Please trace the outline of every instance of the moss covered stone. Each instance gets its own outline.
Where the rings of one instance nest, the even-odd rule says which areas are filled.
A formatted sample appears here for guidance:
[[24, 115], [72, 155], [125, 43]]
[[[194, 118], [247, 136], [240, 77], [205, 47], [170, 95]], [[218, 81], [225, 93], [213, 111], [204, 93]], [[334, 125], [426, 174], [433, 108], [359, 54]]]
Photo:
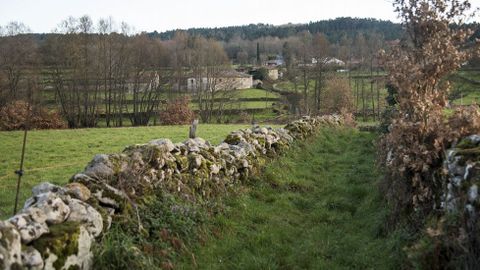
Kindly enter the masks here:
[[50, 226], [50, 233], [46, 234], [39, 239], [38, 239], [31, 245], [40, 252], [42, 256], [45, 260], [53, 254], [57, 257], [52, 266], [56, 269], [62, 269], [66, 261], [69, 256], [78, 254], [79, 239], [80, 233], [80, 224], [77, 222], [66, 222], [64, 223]]

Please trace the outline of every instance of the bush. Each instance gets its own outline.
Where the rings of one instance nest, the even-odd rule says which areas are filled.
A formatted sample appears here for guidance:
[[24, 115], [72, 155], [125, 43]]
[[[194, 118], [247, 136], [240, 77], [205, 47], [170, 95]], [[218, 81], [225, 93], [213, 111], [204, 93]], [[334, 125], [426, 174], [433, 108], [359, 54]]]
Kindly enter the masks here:
[[347, 113], [351, 113], [353, 108], [353, 103], [352, 92], [348, 79], [333, 75], [327, 79], [325, 88], [321, 95], [321, 106], [326, 114], [339, 113], [345, 114]]
[[190, 99], [187, 97], [182, 97], [174, 100], [168, 103], [164, 111], [160, 112], [160, 120], [162, 124], [167, 125], [175, 125], [190, 124], [194, 118], [194, 113], [189, 107]]
[[[26, 123], [30, 129], [62, 129], [67, 127], [65, 122], [57, 112], [48, 112], [45, 108], [38, 106], [33, 106], [24, 101], [15, 101], [8, 104], [4, 107], [0, 109], [0, 130], [15, 130], [22, 129]], [[28, 123], [27, 122], [27, 116], [29, 116]]]
[[[480, 132], [480, 113], [476, 107], [457, 110], [453, 116], [447, 119], [445, 112], [450, 86], [447, 76], [457, 71], [463, 63], [467, 62], [479, 47], [469, 45], [468, 37], [474, 32], [461, 25], [471, 5], [469, 1], [441, 0], [430, 1], [416, 0], [411, 1], [395, 0], [394, 4], [403, 20], [409, 39], [403, 40], [401, 46], [392, 48], [389, 55], [384, 59], [386, 68], [389, 72], [389, 88], [391, 111], [384, 124], [385, 133], [379, 145], [380, 160], [385, 170], [385, 178], [383, 182], [383, 194], [394, 209], [389, 221], [395, 225], [403, 225], [403, 220], [421, 237], [408, 250], [413, 264], [412, 268], [425, 269], [479, 269], [478, 227], [469, 225], [465, 216], [469, 216], [468, 209], [463, 202], [470, 195], [464, 192], [457, 199], [445, 191], [451, 183], [450, 164], [445, 168], [445, 161], [449, 157], [445, 150], [462, 137]], [[455, 213], [445, 203], [448, 199], [461, 207]], [[461, 173], [464, 179], [468, 177], [468, 170], [464, 169], [467, 173]], [[458, 27], [450, 27], [456, 23]]]

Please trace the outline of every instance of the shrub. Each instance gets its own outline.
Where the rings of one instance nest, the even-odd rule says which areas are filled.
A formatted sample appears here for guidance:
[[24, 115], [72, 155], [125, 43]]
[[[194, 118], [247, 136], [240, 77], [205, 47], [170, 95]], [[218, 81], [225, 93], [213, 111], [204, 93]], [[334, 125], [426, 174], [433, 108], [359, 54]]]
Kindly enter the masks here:
[[174, 100], [168, 103], [164, 111], [160, 112], [160, 120], [162, 124], [167, 125], [175, 125], [190, 124], [194, 118], [194, 112], [189, 108], [190, 99], [187, 97], [182, 97]]
[[[420, 269], [479, 269], [478, 252], [478, 233], [465, 225], [465, 219], [461, 217], [452, 217], [442, 204], [446, 197], [445, 190], [448, 177], [444, 168], [445, 150], [463, 136], [480, 132], [480, 123], [478, 107], [473, 107], [457, 110], [451, 118], [446, 117], [445, 111], [450, 85], [446, 80], [447, 76], [458, 70], [474, 53], [477, 47], [467, 43], [472, 31], [462, 25], [471, 6], [469, 1], [441, 0], [395, 0], [394, 2], [406, 29], [408, 37], [386, 57], [386, 66], [389, 72], [390, 93], [397, 103], [392, 102], [391, 120], [384, 123], [389, 126], [379, 145], [381, 161], [385, 169], [384, 194], [393, 207], [392, 223], [401, 224], [401, 221], [407, 221], [409, 226], [414, 228], [420, 238], [409, 250], [414, 266]], [[466, 243], [470, 236], [474, 234], [472, 250]], [[464, 213], [466, 207], [462, 207], [458, 213]], [[474, 258], [470, 263], [465, 263], [467, 258]]]
[[351, 113], [353, 108], [352, 95], [352, 91], [348, 79], [338, 76], [332, 75], [327, 78], [325, 88], [321, 95], [321, 107], [324, 113], [328, 114], [337, 113]]
[[403, 21], [408, 36], [399, 47], [395, 47], [385, 59], [386, 67], [389, 72], [389, 83], [396, 91], [397, 111], [392, 119], [391, 131], [383, 137], [380, 150], [386, 170], [386, 178], [387, 197], [398, 211], [409, 214], [422, 212], [427, 215], [437, 205], [441, 184], [438, 180], [443, 158], [443, 151], [451, 139], [446, 123], [444, 112], [450, 85], [443, 79], [456, 70], [472, 56], [473, 48], [467, 49], [465, 45], [471, 32], [464, 28], [454, 28], [449, 26], [455, 23], [461, 24], [470, 5], [467, 1], [460, 3], [450, 0], [433, 1], [415, 0], [411, 1], [395, 0], [395, 5]]
[[[45, 108], [38, 106], [34, 106], [24, 101], [15, 101], [8, 104], [4, 107], [0, 109], [0, 130], [15, 130], [22, 129], [26, 123], [29, 128], [38, 129], [57, 129], [66, 128], [67, 126], [65, 122], [57, 112], [48, 112]], [[27, 118], [29, 119], [27, 124]]]

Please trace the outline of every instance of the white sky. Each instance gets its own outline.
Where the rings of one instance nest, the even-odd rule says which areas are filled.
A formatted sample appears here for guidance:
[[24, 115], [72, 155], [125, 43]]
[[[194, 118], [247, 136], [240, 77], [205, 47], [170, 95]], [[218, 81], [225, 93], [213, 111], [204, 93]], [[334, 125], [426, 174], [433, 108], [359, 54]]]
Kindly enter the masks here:
[[[367, 17], [387, 20], [398, 21], [392, 7], [392, 0], [246, 0], [137, 0], [133, 1], [121, 0], [0, 0], [0, 25], [4, 25], [11, 21], [19, 21], [24, 23], [37, 33], [50, 32], [63, 20], [69, 16], [79, 17], [88, 14], [95, 22], [100, 18], [113, 17], [116, 22], [124, 21], [133, 26], [138, 31], [161, 31], [194, 27], [208, 27], [242, 25], [253, 23], [283, 24], [290, 23], [303, 23], [339, 17]], [[472, 5], [480, 7], [480, 0], [471, 0]]]

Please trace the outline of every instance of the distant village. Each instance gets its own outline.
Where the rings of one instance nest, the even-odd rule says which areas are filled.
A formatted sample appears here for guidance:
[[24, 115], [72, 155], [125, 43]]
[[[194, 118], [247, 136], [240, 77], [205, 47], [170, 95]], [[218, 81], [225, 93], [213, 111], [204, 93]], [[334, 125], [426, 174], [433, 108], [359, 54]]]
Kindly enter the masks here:
[[[182, 85], [177, 85], [176, 89], [185, 89], [189, 91], [194, 91], [198, 89], [226, 90], [236, 90], [252, 88], [258, 88], [262, 86], [264, 80], [272, 81], [273, 82], [283, 78], [284, 73], [286, 72], [285, 61], [281, 55], [277, 55], [274, 59], [268, 60], [260, 65], [254, 66], [238, 66], [228, 70], [220, 70], [214, 73], [209, 77], [204, 76], [198, 77], [190, 76], [185, 79]], [[312, 58], [308, 63], [299, 63], [296, 65], [300, 68], [308, 68], [312, 69], [318, 66], [321, 66], [325, 68], [334, 69], [338, 72], [347, 72], [345, 61], [332, 57], [327, 57], [322, 59]]]

